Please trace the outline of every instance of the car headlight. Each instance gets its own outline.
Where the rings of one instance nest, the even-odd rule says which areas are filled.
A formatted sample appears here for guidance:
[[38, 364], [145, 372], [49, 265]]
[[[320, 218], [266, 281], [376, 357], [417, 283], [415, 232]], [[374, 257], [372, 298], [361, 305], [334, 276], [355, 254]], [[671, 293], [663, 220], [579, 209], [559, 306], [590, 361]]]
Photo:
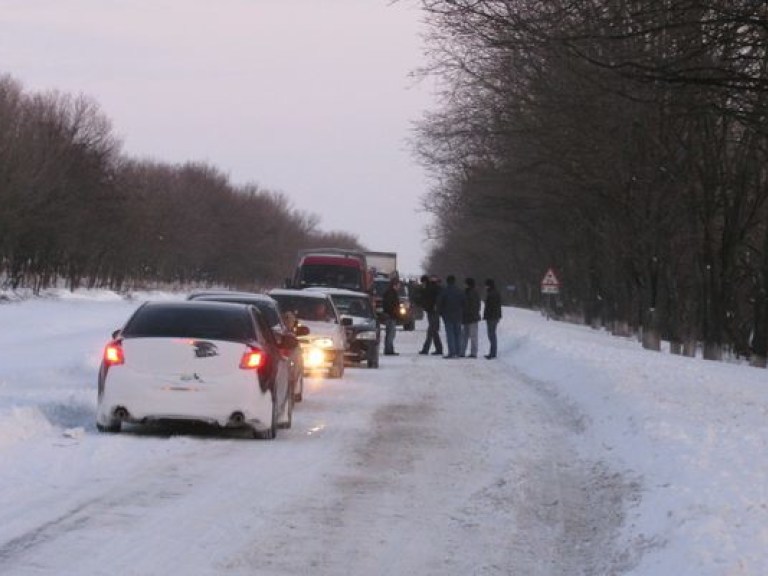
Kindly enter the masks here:
[[357, 334], [356, 337], [357, 340], [375, 341], [377, 339], [377, 335], [376, 332], [372, 331], [365, 331]]
[[325, 350], [315, 347], [310, 347], [305, 350], [304, 355], [304, 364], [305, 368], [315, 368], [322, 367], [325, 363]]
[[333, 348], [334, 344], [332, 339], [327, 337], [321, 337], [313, 340], [312, 343], [315, 346], [321, 348]]

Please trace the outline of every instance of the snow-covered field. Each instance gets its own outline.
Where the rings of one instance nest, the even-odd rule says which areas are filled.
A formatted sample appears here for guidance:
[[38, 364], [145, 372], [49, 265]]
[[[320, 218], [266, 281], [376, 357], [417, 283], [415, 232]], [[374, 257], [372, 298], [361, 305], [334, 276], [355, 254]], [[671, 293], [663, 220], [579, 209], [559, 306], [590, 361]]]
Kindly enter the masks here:
[[290, 430], [280, 430], [275, 441], [254, 441], [205, 430], [131, 430], [116, 436], [95, 431], [96, 373], [103, 344], [143, 298], [182, 298], [157, 292], [128, 301], [111, 293], [82, 292], [0, 304], [0, 575], [343, 575], [506, 575], [765, 576], [768, 564], [768, 371], [735, 364], [712, 362], [644, 351], [635, 340], [545, 319], [537, 313], [507, 308], [500, 327], [500, 359], [452, 360], [417, 355], [424, 333], [397, 332], [399, 356], [383, 358], [380, 370], [348, 369], [343, 380], [310, 379]]

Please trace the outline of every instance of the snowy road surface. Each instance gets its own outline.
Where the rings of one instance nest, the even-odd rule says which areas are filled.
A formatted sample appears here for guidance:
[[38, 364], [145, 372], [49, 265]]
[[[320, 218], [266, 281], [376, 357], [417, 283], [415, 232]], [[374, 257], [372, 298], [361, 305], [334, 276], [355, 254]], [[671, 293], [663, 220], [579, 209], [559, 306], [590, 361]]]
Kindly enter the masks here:
[[[521, 376], [500, 360], [449, 359], [416, 355], [424, 332], [398, 332], [396, 344], [402, 355], [383, 358], [380, 370], [349, 369], [342, 380], [310, 379], [304, 403], [297, 405], [292, 429], [280, 431], [276, 441], [255, 441], [202, 430], [130, 430], [119, 435], [100, 435], [94, 428], [95, 368], [101, 343], [136, 303], [105, 302], [72, 320], [71, 304], [44, 302], [17, 306], [19, 321], [16, 338], [1, 343], [5, 352], [29, 356], [19, 369], [3, 375], [5, 382], [27, 382], [12, 415], [27, 437], [8, 440], [0, 448], [4, 489], [0, 498], [0, 575], [207, 574], [538, 575], [619, 574], [630, 559], [614, 542], [626, 508], [638, 491], [632, 481], [601, 462], [577, 458], [571, 442], [584, 428], [583, 416], [544, 384]], [[22, 322], [24, 307], [48, 307]]]
[[[381, 369], [349, 368], [341, 380], [312, 379], [306, 383], [305, 401], [297, 406], [292, 430], [280, 430], [276, 441], [256, 441], [194, 428], [133, 430], [114, 436], [95, 432], [96, 374], [103, 343], [138, 304], [110, 293], [88, 292], [0, 304], [0, 576], [335, 575], [532, 576], [763, 576], [768, 574], [768, 405], [767, 371], [735, 362], [711, 362], [642, 350], [637, 340], [543, 318], [534, 312], [506, 307], [500, 329], [500, 359], [450, 360], [417, 354], [424, 331], [397, 333], [398, 357], [382, 357]], [[184, 295], [151, 294], [140, 297], [179, 299]]]

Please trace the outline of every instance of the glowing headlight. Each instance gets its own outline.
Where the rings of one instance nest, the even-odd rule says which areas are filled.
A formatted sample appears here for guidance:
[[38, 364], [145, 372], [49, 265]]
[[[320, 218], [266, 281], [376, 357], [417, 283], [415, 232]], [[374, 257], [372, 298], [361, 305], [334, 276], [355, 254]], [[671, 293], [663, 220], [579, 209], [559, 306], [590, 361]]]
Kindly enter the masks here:
[[356, 335], [357, 340], [375, 341], [377, 337], [377, 336], [376, 332], [372, 331], [363, 331], [365, 332], [361, 332]]
[[317, 368], [323, 366], [325, 362], [325, 352], [321, 348], [311, 347], [306, 349], [304, 355], [304, 366], [307, 368]]
[[312, 341], [312, 344], [317, 347], [324, 348], [333, 348], [333, 341], [331, 338], [327, 338], [323, 337], [324, 338], [318, 338]]

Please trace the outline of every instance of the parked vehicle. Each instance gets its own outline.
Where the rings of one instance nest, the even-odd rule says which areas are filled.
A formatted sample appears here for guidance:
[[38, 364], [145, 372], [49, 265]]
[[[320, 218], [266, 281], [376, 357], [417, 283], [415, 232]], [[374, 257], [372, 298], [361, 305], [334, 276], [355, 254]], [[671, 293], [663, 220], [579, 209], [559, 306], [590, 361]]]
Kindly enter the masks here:
[[364, 293], [333, 288], [309, 288], [313, 291], [321, 291], [330, 295], [340, 314], [342, 319], [351, 318], [351, 325], [346, 326], [347, 346], [345, 357], [348, 362], [354, 364], [365, 362], [368, 368], [379, 368], [379, 348], [381, 337], [381, 328], [373, 308], [371, 295]]
[[375, 252], [369, 251], [365, 252], [368, 268], [372, 273], [374, 278], [377, 276], [382, 277], [391, 277], [399, 275], [397, 264], [397, 253], [393, 252]]
[[332, 378], [341, 378], [344, 372], [344, 355], [346, 347], [345, 326], [351, 324], [350, 319], [342, 320], [330, 296], [319, 291], [287, 289], [273, 289], [268, 294], [278, 302], [282, 312], [292, 312], [301, 324], [309, 328], [309, 334], [298, 338], [302, 348], [305, 373], [322, 371]]
[[299, 251], [294, 277], [290, 283], [290, 288], [299, 289], [315, 286], [335, 287], [365, 292], [369, 291], [371, 287], [371, 279], [365, 253], [353, 250], [332, 248], [324, 249], [311, 249]]
[[263, 314], [255, 306], [232, 303], [184, 301], [180, 302], [151, 302], [141, 305], [105, 347], [98, 380], [97, 427], [102, 432], [119, 432], [124, 423], [140, 424], [152, 422], [195, 421], [228, 428], [246, 428], [256, 437], [274, 439], [277, 427], [291, 427], [293, 400], [290, 386], [288, 361], [282, 356], [276, 339]]
[[[400, 286], [398, 292], [400, 303], [400, 307], [398, 315], [396, 319], [397, 324], [402, 326], [404, 331], [413, 331], [415, 328], [415, 311], [409, 296], [409, 286], [404, 282], [400, 282]], [[382, 318], [383, 312], [382, 296], [392, 280], [388, 277], [378, 276], [374, 280], [373, 288], [375, 312], [378, 318]]]
[[197, 301], [212, 301], [231, 302], [254, 305], [259, 309], [274, 333], [281, 352], [289, 361], [291, 388], [294, 401], [301, 402], [303, 398], [304, 382], [304, 370], [302, 349], [294, 339], [298, 336], [306, 336], [309, 332], [309, 328], [299, 325], [295, 331], [286, 326], [278, 302], [268, 295], [248, 292], [224, 291], [205, 291], [190, 294], [187, 299]]

